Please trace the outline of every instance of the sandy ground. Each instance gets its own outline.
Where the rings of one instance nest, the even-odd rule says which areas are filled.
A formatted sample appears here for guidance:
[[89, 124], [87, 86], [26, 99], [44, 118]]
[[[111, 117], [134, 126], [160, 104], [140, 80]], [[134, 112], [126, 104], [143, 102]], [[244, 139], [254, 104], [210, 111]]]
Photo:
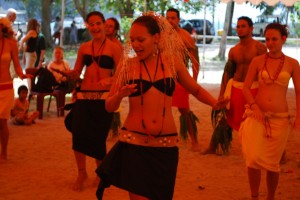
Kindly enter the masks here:
[[[84, 190], [80, 192], [74, 192], [71, 188], [76, 176], [77, 171], [73, 154], [71, 147], [71, 135], [65, 128], [63, 123], [64, 117], [56, 117], [55, 101], [52, 101], [50, 111], [48, 112], [44, 111], [44, 120], [36, 120], [36, 124], [29, 126], [17, 126], [9, 124], [10, 133], [9, 150], [9, 160], [5, 163], [0, 163], [0, 200], [19, 200], [23, 199], [38, 200], [77, 200], [96, 199], [95, 195], [96, 187], [94, 184], [95, 176], [95, 163], [93, 159], [87, 158], [87, 165], [89, 177], [84, 187]], [[179, 144], [180, 152], [180, 157], [174, 195], [174, 200], [195, 200], [200, 199], [217, 200], [221, 199], [230, 200], [234, 199], [239, 200], [249, 199], [249, 191], [246, 170], [241, 151], [241, 146], [235, 133], [230, 154], [226, 156], [208, 155], [204, 155], [190, 150], [190, 143], [181, 141]], [[287, 162], [281, 166], [280, 180], [277, 192], [277, 199], [288, 200], [293, 200], [300, 199], [300, 151], [299, 146], [300, 144], [299, 133], [292, 133], [289, 138], [287, 148]], [[190, 98], [191, 107], [195, 114], [199, 117], [200, 121], [198, 125], [199, 133], [198, 135], [201, 147], [204, 149], [208, 146], [212, 131], [212, 127], [210, 121], [210, 107], [198, 102], [194, 97]], [[104, 200], [129, 200], [127, 192], [114, 187], [111, 187], [105, 191]], [[288, 98], [291, 114], [295, 115], [295, 97], [293, 89], [289, 89], [288, 94]], [[219, 91], [219, 85], [215, 84], [205, 84], [204, 82], [203, 87], [207, 89], [216, 97]], [[123, 120], [126, 115], [128, 103], [125, 99], [122, 103], [121, 115]], [[265, 178], [263, 178], [261, 185], [261, 196], [265, 197], [266, 193]], [[116, 142], [116, 138], [109, 138], [107, 142], [109, 149]], [[174, 108], [174, 114], [176, 122], [178, 123], [179, 115], [178, 111]], [[34, 109], [35, 101], [31, 101], [31, 109]]]
[[[0, 163], [0, 200], [89, 200], [96, 199], [95, 194], [96, 189], [95, 180], [95, 163], [93, 159], [87, 158], [88, 179], [82, 192], [75, 192], [71, 189], [77, 174], [77, 170], [73, 153], [71, 149], [71, 136], [64, 126], [64, 118], [56, 116], [55, 101], [51, 101], [50, 112], [44, 111], [44, 120], [36, 120], [36, 124], [29, 126], [16, 126], [9, 123], [10, 134], [8, 162]], [[244, 200], [249, 199], [250, 193], [245, 166], [237, 133], [234, 133], [234, 137], [229, 155], [224, 156], [210, 155], [202, 155], [198, 152], [191, 152], [190, 142], [186, 143], [182, 141], [179, 143], [180, 157], [174, 195], [174, 200]], [[276, 195], [278, 200], [300, 200], [300, 132], [292, 132], [289, 137], [286, 149], [287, 153], [287, 162], [281, 166], [280, 179]], [[197, 124], [199, 132], [198, 136], [201, 147], [203, 151], [208, 145], [213, 131], [210, 120], [211, 108], [199, 102], [191, 95], [190, 102], [192, 110], [201, 121]], [[207, 60], [206, 67], [201, 70], [198, 81], [217, 98], [218, 95], [220, 78], [223, 73], [219, 70], [225, 65]], [[115, 187], [111, 187], [105, 191], [104, 200], [129, 200], [128, 193]], [[294, 90], [289, 88], [287, 95], [290, 113], [294, 117], [296, 108]], [[263, 173], [260, 193], [263, 200], [266, 196], [265, 173]], [[128, 103], [125, 99], [121, 105], [121, 116], [124, 121], [128, 107]], [[208, 48], [205, 56], [217, 55], [217, 48]], [[295, 58], [299, 57], [298, 50], [285, 49], [287, 54], [293, 53]], [[116, 142], [116, 138], [108, 138], [107, 143], [109, 149]], [[174, 117], [179, 128], [179, 112], [174, 108]], [[35, 109], [36, 103], [34, 99], [29, 106], [31, 110]], [[14, 83], [16, 89], [21, 82], [17, 79]], [[49, 102], [46, 99], [45, 104]]]

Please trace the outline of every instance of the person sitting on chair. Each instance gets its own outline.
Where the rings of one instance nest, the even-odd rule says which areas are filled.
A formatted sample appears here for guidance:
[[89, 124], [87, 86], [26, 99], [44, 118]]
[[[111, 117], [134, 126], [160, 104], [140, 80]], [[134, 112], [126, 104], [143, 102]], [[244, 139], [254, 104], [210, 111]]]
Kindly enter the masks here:
[[56, 89], [60, 90], [64, 90], [67, 91], [68, 87], [67, 77], [63, 75], [65, 73], [62, 73], [70, 70], [70, 66], [68, 62], [69, 61], [64, 60], [64, 52], [63, 48], [58, 46], [58, 47], [55, 48], [53, 52], [53, 61], [50, 62], [48, 66], [48, 70], [52, 73], [55, 78], [57, 85]]

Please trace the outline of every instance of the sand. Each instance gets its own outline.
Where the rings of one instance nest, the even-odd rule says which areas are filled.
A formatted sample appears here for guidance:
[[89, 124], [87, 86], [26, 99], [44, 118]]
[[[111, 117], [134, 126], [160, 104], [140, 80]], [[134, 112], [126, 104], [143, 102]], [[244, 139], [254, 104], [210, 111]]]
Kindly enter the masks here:
[[[55, 101], [51, 101], [50, 112], [44, 111], [44, 120], [38, 120], [32, 126], [16, 126], [9, 123], [10, 135], [8, 161], [0, 164], [0, 200], [17, 200], [21, 199], [36, 200], [77, 200], [96, 199], [95, 195], [96, 187], [94, 183], [95, 177], [95, 163], [93, 159], [87, 157], [87, 168], [89, 176], [83, 191], [76, 192], [71, 189], [77, 173], [74, 156], [71, 147], [71, 134], [64, 128], [64, 117], [56, 117]], [[190, 142], [181, 141], [179, 145], [180, 151], [180, 157], [174, 195], [174, 200], [194, 200], [201, 199], [216, 200], [249, 199], [250, 194], [245, 166], [237, 133], [234, 133], [234, 137], [229, 155], [202, 155], [198, 152], [191, 152]], [[280, 179], [276, 195], [277, 199], [288, 200], [300, 199], [300, 147], [299, 132], [293, 132], [289, 137], [287, 145], [287, 162], [281, 166]], [[201, 121], [197, 125], [199, 131], [198, 135], [201, 147], [203, 151], [208, 145], [213, 131], [210, 120], [211, 107], [198, 102], [192, 95], [190, 99], [191, 108]], [[129, 199], [127, 192], [115, 187], [111, 187], [105, 191], [104, 200], [125, 200]], [[290, 113], [295, 116], [295, 96], [293, 88], [287, 91]], [[220, 85], [203, 83], [202, 86], [209, 90], [214, 96], [218, 95]], [[263, 171], [260, 193], [262, 197], [266, 197], [265, 174]], [[122, 103], [121, 113], [122, 121], [126, 115], [129, 103], [125, 99]], [[116, 138], [109, 138], [107, 144], [109, 149], [116, 142]], [[177, 125], [179, 117], [178, 111], [174, 108], [174, 115]], [[35, 105], [35, 99], [31, 103], [31, 110]]]
[[[36, 124], [29, 126], [16, 126], [9, 123], [10, 136], [7, 162], [0, 164], [0, 200], [91, 200], [96, 199], [95, 192], [97, 187], [94, 183], [96, 177], [95, 170], [96, 165], [93, 159], [87, 157], [87, 164], [88, 178], [82, 191], [76, 192], [72, 190], [72, 185], [76, 178], [77, 170], [71, 144], [71, 134], [64, 128], [64, 117], [57, 117], [55, 101], [52, 101], [50, 111], [46, 113], [46, 105], [43, 120], [36, 120]], [[220, 156], [212, 154], [202, 155], [198, 152], [192, 152], [190, 142], [180, 141], [179, 150], [180, 155], [174, 195], [174, 200], [244, 200], [249, 199], [250, 193], [247, 177], [247, 173], [237, 133], [234, 133], [230, 154]], [[300, 200], [300, 133], [295, 131], [289, 135], [286, 149], [287, 153], [287, 162], [281, 165], [280, 179], [276, 194], [277, 200]], [[199, 130], [198, 135], [200, 145], [203, 150], [207, 148], [213, 131], [210, 119], [211, 107], [198, 102], [192, 95], [190, 99], [191, 109], [201, 121], [197, 125]], [[201, 71], [198, 82], [217, 98], [219, 91], [219, 84], [222, 73], [220, 69], [225, 64], [210, 62]], [[115, 187], [111, 187], [105, 191], [104, 200], [129, 200], [128, 193]], [[296, 109], [294, 88], [289, 88], [287, 95], [290, 113], [294, 118]], [[266, 196], [265, 172], [263, 170], [260, 193], [263, 200]], [[125, 98], [121, 105], [121, 117], [124, 122], [128, 108], [128, 102]], [[299, 55], [295, 49], [285, 48], [287, 55], [294, 55], [295, 59]], [[217, 55], [217, 47], [208, 48], [206, 56]], [[109, 150], [116, 141], [116, 138], [108, 138], [107, 144]], [[174, 117], [179, 128], [179, 112], [174, 108]], [[34, 99], [29, 106], [31, 110], [35, 109], [36, 102]], [[17, 79], [14, 83], [15, 89], [21, 82]], [[49, 103], [46, 99], [45, 104]]]

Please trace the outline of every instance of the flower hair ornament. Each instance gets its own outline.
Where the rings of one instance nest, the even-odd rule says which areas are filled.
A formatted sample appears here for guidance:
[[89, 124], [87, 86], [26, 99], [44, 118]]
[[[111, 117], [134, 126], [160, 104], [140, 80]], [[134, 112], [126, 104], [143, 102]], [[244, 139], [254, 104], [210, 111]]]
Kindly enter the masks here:
[[1, 19], [0, 17], [0, 24], [1, 30], [3, 37], [7, 37], [8, 38], [13, 37], [14, 32], [12, 28], [11, 23], [6, 17], [2, 17]]
[[[181, 37], [168, 21], [162, 16], [152, 11], [145, 13], [141, 16], [149, 16], [156, 20], [160, 30], [160, 40], [157, 47], [157, 50], [162, 58], [165, 70], [169, 72], [174, 79], [176, 79], [176, 75], [175, 64], [178, 63], [178, 60], [182, 60], [184, 62], [189, 59], [191, 60], [192, 56], [190, 54]], [[139, 59], [133, 59], [137, 57], [132, 47], [131, 41], [128, 34], [124, 50], [123, 60], [119, 63], [122, 65], [118, 67], [118, 73], [116, 82], [118, 86], [126, 85], [125, 84], [134, 77], [137, 72], [133, 66], [139, 66]]]

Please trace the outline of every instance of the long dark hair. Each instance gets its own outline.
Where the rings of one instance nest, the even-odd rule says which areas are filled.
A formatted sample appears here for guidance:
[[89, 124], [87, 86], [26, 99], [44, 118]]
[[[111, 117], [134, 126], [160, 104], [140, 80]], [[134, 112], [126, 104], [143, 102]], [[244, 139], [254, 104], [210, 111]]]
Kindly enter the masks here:
[[119, 34], [118, 33], [120, 30], [120, 25], [117, 19], [113, 17], [109, 17], [111, 18], [106, 19], [106, 22], [108, 20], [112, 20], [114, 23], [114, 27], [115, 25], [114, 29], [116, 30], [116, 34], [115, 37], [120, 40], [121, 39]]
[[34, 18], [32, 18], [28, 20], [27, 31], [27, 32], [31, 30], [33, 30], [37, 31], [37, 28], [39, 25], [38, 21]]
[[153, 35], [157, 33], [160, 33], [160, 28], [157, 22], [153, 17], [145, 15], [145, 16], [138, 17], [132, 24], [134, 24], [138, 23], [144, 25], [147, 29], [150, 34]]

